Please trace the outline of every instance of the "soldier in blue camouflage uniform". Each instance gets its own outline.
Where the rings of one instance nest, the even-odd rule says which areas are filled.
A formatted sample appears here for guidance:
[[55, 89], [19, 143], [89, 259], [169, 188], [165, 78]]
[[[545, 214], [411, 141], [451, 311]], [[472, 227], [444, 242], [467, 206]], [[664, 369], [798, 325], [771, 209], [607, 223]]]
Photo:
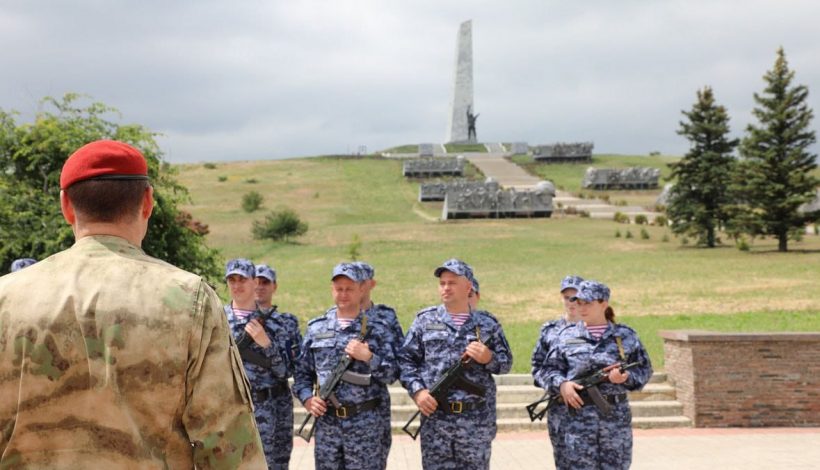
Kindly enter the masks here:
[[[350, 263], [342, 263], [334, 268], [332, 276], [332, 292], [336, 306], [309, 322], [297, 364], [294, 380], [293, 393], [316, 419], [314, 460], [317, 469], [385, 469], [385, 463], [382, 457], [386, 452], [383, 445], [384, 421], [390, 415], [383, 409], [388, 405], [382, 401], [387, 384], [394, 382], [399, 374], [393, 348], [392, 328], [378, 316], [371, 319], [361, 307], [364, 290], [361, 270]], [[340, 358], [346, 354], [354, 359], [328, 402], [314, 395], [314, 384], [322, 385], [327, 381]], [[365, 336], [362, 342], [357, 339], [364, 327]]]
[[[362, 304], [366, 314], [370, 319], [378, 318], [391, 327], [394, 342], [392, 344], [394, 356], [398, 357], [398, 352], [404, 340], [404, 335], [403, 330], [397, 318], [396, 312], [393, 308], [383, 304], [375, 304], [371, 298], [371, 292], [376, 287], [375, 273], [375, 269], [369, 264], [365, 262], [354, 262], [353, 265], [359, 268], [363, 279], [364, 294]], [[387, 460], [392, 443], [391, 414], [391, 403], [389, 391], [386, 387], [383, 393], [382, 400], [385, 405], [379, 409], [383, 411], [385, 418], [382, 422], [384, 424], [383, 451], [382, 459], [386, 467]]]
[[287, 460], [281, 462], [284, 452], [280, 447], [289, 449], [292, 445], [292, 425], [287, 430], [288, 439], [281, 441], [282, 430], [276, 428], [278, 408], [277, 404], [290, 400], [287, 380], [293, 367], [290, 359], [292, 352], [288, 343], [293, 334], [293, 319], [275, 313], [262, 319], [263, 311], [259, 309], [255, 299], [255, 283], [256, 269], [252, 262], [246, 259], [234, 259], [227, 263], [225, 277], [230, 289], [232, 300], [224, 309], [230, 327], [239, 348], [246, 374], [250, 383], [255, 417], [262, 441], [268, 467], [272, 469], [287, 469], [290, 451], [286, 454]]
[[17, 259], [13, 261], [10, 268], [10, 272], [15, 272], [32, 265], [36, 263], [36, 260], [32, 258], [20, 258], [22, 259]]
[[[293, 401], [290, 388], [285, 381], [282, 386], [278, 386], [270, 401], [272, 412], [267, 414], [258, 416], [257, 421], [260, 428], [273, 427], [273, 440], [276, 444], [273, 449], [273, 459], [268, 462], [271, 469], [288, 469], [293, 443]], [[274, 334], [271, 338], [287, 366], [287, 377], [292, 376], [302, 339], [297, 318], [291, 313], [274, 311], [269, 321], [281, 327]], [[277, 289], [277, 275], [274, 269], [265, 264], [256, 264], [255, 269], [255, 299], [260, 310], [267, 311], [273, 307], [272, 298]], [[266, 422], [270, 417], [271, 423]]]
[[[539, 337], [532, 355], [532, 373], [535, 385], [546, 390], [550, 387], [547, 381], [545, 367], [549, 353], [554, 346], [557, 333], [568, 325], [578, 321], [577, 304], [574, 299], [583, 280], [580, 276], [568, 275], [561, 281], [560, 292], [564, 306], [564, 313], [559, 319], [551, 320], [542, 325]], [[549, 410], [547, 423], [549, 435], [553, 449], [553, 455], [556, 468], [568, 468], [569, 464], [564, 458], [563, 436], [560, 427], [568, 411], [565, 406], [554, 406]]]
[[[561, 425], [564, 442], [564, 468], [583, 469], [627, 469], [631, 466], [632, 446], [631, 414], [626, 392], [640, 390], [650, 379], [652, 372], [650, 360], [635, 331], [628, 327], [614, 322], [614, 312], [608, 303], [611, 292], [608, 287], [595, 281], [583, 281], [576, 296], [580, 321], [561, 330], [555, 340], [544, 368], [544, 382], [552, 393], [560, 392], [562, 401], [570, 408]], [[605, 415], [572, 379], [593, 370], [598, 370], [619, 362], [640, 362], [639, 366], [623, 372], [616, 367], [609, 370], [607, 382], [600, 385], [599, 389], [613, 409]]]
[[[409, 329], [400, 353], [401, 381], [425, 417], [420, 431], [423, 468], [427, 470], [450, 469], [489, 469], [492, 442], [496, 433], [496, 388], [492, 375], [508, 373], [512, 363], [512, 354], [500, 324], [489, 312], [470, 309], [468, 298], [472, 289], [473, 271], [466, 263], [452, 258], [435, 270], [434, 275], [439, 278], [439, 293], [443, 303], [420, 311]], [[483, 396], [455, 387], [449, 389], [445, 403], [438, 403], [428, 390], [451, 365], [467, 359], [473, 364], [467, 368], [463, 378], [485, 389]]]

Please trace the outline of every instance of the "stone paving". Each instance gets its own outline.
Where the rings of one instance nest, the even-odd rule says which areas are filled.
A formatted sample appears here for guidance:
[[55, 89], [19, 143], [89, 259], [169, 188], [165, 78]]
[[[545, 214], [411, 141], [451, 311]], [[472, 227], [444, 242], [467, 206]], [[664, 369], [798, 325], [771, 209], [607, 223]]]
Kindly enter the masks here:
[[[715, 469], [725, 470], [802, 469], [820, 469], [820, 428], [756, 428], [696, 429], [671, 429], [634, 430], [633, 470], [670, 470]], [[551, 450], [545, 428], [544, 432], [508, 433], [499, 433], [493, 444], [491, 470], [504, 470], [554, 469]], [[388, 470], [421, 470], [421, 464], [419, 443], [406, 436], [395, 435], [387, 466]], [[307, 445], [302, 439], [296, 439], [290, 465], [292, 470], [306, 470], [314, 468], [313, 455], [313, 444]]]

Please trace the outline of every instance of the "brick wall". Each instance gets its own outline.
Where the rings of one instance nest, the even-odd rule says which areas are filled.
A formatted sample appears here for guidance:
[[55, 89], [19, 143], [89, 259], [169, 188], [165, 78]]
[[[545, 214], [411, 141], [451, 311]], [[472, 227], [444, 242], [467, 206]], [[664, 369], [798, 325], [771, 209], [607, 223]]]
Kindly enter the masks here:
[[678, 400], [683, 403], [684, 413], [698, 427], [820, 426], [820, 333], [718, 333], [701, 331], [677, 330], [659, 332], [664, 341], [665, 367], [670, 381], [675, 386]]

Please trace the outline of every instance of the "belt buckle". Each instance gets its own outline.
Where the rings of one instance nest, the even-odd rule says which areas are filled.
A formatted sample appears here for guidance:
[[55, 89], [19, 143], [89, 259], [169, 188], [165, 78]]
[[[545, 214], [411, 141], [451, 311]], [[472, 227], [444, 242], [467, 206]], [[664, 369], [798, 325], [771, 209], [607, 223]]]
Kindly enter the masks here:
[[451, 413], [456, 414], [461, 414], [463, 411], [463, 402], [459, 401], [455, 402], [451, 402], [450, 405], [450, 409]]
[[341, 418], [343, 419], [348, 417], [348, 413], [346, 405], [342, 407], [338, 408], [335, 409], [335, 413], [336, 417]]

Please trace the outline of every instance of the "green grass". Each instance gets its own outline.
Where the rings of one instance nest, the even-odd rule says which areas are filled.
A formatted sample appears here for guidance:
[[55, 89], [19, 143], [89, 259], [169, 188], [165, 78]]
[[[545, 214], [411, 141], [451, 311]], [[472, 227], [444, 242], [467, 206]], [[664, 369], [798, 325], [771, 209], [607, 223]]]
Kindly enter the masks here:
[[[221, 183], [202, 165], [181, 165], [178, 179], [190, 189], [193, 202], [185, 208], [209, 227], [208, 244], [221, 250], [225, 258], [244, 257], [273, 265], [279, 274], [279, 290], [274, 301], [284, 310], [296, 313], [303, 322], [322, 313], [331, 303], [329, 277], [333, 264], [345, 260], [355, 234], [361, 239], [361, 257], [375, 266], [378, 284], [373, 299], [394, 306], [405, 328], [419, 309], [439, 302], [433, 269], [449, 257], [460, 257], [473, 265], [482, 287], [482, 307], [494, 313], [508, 330], [516, 352], [516, 371], [526, 371], [538, 324], [559, 315], [561, 306], [556, 290], [563, 275], [576, 273], [605, 282], [613, 289], [613, 308], [629, 322], [650, 318], [682, 318], [674, 328], [701, 328], [696, 319], [703, 315], [732, 319], [736, 314], [763, 315], [767, 312], [786, 312], [807, 317], [808, 328], [820, 331], [820, 288], [820, 236], [806, 236], [802, 242], [790, 242], [791, 253], [777, 253], [775, 240], [754, 240], [749, 253], [730, 247], [703, 249], [682, 246], [665, 228], [649, 226], [650, 240], [613, 238], [614, 229], [626, 227], [610, 221], [572, 217], [568, 218], [439, 222], [441, 203], [418, 203], [418, 182], [405, 180], [401, 175], [401, 161], [376, 158], [313, 158], [289, 160], [219, 163], [220, 172], [229, 178]], [[262, 213], [246, 214], [240, 207], [241, 196], [251, 188], [264, 196], [266, 212], [281, 206], [293, 208], [309, 225], [309, 232], [296, 243], [276, 243], [251, 239], [251, 222], [262, 217]], [[251, 186], [242, 181], [252, 178], [259, 182]], [[654, 334], [650, 327], [646, 332], [638, 328], [642, 336]], [[660, 242], [665, 233], [672, 239], [667, 243]]]
[[410, 144], [398, 146], [383, 150], [381, 153], [389, 153], [393, 154], [400, 153], [419, 153], [419, 146], [416, 144]]
[[478, 144], [445, 144], [445, 148], [448, 153], [466, 153], [471, 152], [484, 153], [488, 152], [484, 144], [476, 143]]

